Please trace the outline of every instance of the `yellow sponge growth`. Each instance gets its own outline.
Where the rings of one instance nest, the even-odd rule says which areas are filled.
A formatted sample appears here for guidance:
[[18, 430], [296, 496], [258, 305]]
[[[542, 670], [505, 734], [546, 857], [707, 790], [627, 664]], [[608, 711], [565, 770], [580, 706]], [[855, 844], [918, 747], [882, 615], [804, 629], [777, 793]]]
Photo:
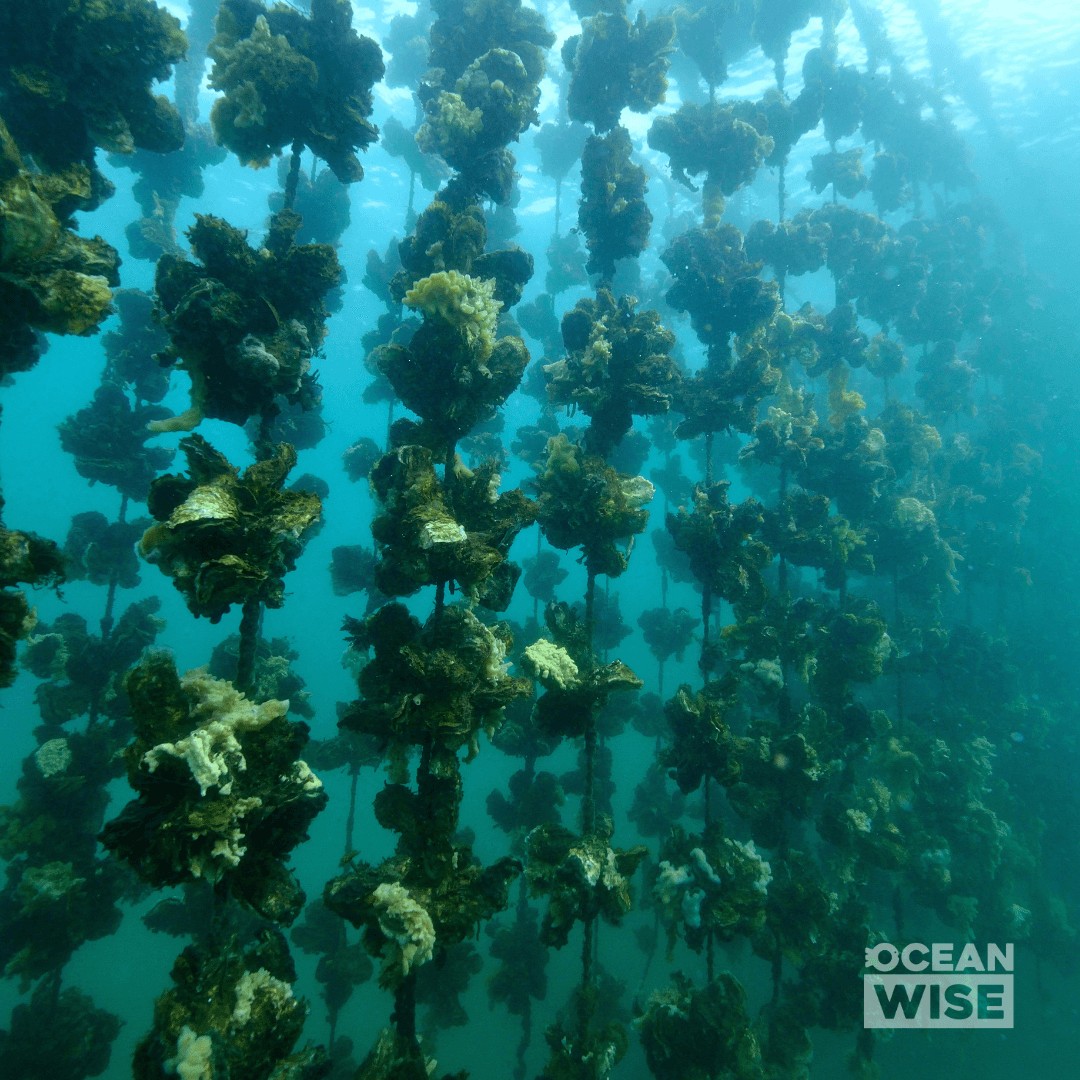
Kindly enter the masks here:
[[479, 279], [455, 270], [437, 272], [419, 280], [405, 295], [404, 304], [420, 311], [427, 320], [440, 320], [462, 332], [474, 354], [474, 359], [481, 363], [487, 360], [494, 347], [498, 314], [502, 305], [494, 297], [495, 279]]

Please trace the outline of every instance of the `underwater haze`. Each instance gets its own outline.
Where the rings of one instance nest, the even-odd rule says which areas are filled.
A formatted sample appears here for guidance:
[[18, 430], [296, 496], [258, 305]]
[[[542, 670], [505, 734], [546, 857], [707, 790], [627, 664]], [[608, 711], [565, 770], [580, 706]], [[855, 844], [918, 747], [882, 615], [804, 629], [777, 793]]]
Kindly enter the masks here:
[[1072, 1075], [1080, 1058], [1080, 563], [1080, 286], [1080, 17], [1070, 0], [559, 0], [393, 0], [371, 8], [340, 0], [0, 0], [0, 1080], [527, 1080], [814, 1080]]

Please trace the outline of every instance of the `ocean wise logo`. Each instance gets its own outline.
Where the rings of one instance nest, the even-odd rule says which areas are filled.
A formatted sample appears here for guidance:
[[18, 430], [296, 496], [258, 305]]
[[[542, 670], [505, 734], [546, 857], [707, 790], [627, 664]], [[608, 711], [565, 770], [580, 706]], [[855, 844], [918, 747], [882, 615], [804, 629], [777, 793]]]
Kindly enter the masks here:
[[886, 941], [864, 951], [864, 1028], [1013, 1028], [1013, 945], [988, 944], [981, 950], [971, 942], [960, 947], [947, 943], [921, 944], [912, 942], [900, 949]]

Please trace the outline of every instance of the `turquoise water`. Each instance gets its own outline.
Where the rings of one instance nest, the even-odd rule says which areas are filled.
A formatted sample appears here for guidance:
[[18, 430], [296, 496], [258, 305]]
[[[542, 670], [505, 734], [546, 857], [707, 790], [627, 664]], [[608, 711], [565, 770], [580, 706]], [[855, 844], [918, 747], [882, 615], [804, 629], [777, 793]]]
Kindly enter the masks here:
[[[810, 853], [834, 902], [834, 927], [843, 900], [866, 905], [865, 940], [985, 942], [1010, 932], [1016, 939], [1015, 1030], [899, 1031], [876, 1038], [872, 1060], [882, 1076], [1012, 1077], [1065, 1070], [1076, 1059], [1077, 765], [1076, 497], [1078, 340], [1075, 332], [1076, 168], [1080, 154], [1080, 26], [1068, 3], [1035, 15], [1010, 4], [878, 3], [894, 63], [938, 106], [970, 158], [973, 183], [917, 183], [916, 196], [881, 218], [911, 238], [929, 221], [959, 222], [934, 255], [933, 297], [962, 280], [951, 340], [976, 371], [957, 408], [932, 407], [950, 372], [920, 365], [939, 338], [883, 328], [906, 352], [907, 369], [886, 384], [853, 364], [845, 389], [859, 393], [869, 432], [895, 402], [915, 408], [939, 435], [930, 460], [906, 476], [894, 455], [873, 499], [916, 499], [957, 557], [950, 584], [939, 575], [933, 596], [893, 582], [889, 560], [905, 565], [852, 481], [804, 481], [858, 528], [877, 568], [849, 564], [840, 589], [815, 567], [769, 552], [760, 570], [768, 593], [813, 601], [822, 611], [789, 622], [772, 655], [738, 638], [757, 614], [722, 594], [714, 597], [710, 637], [727, 643], [708, 681], [739, 683], [729, 717], [736, 738], [759, 739], [773, 767], [791, 730], [820, 743], [821, 762], [805, 802], [785, 787], [776, 814], [789, 829], [780, 844], [717, 775], [707, 811], [699, 788], [670, 803], [666, 823], [701, 835], [705, 816], [734, 843], [754, 842], [775, 883], [798, 850]], [[263, 611], [262, 638], [288, 638], [310, 703], [313, 740], [335, 736], [339, 705], [357, 697], [341, 621], [366, 613], [363, 595], [335, 596], [328, 568], [338, 545], [372, 546], [371, 525], [380, 508], [365, 482], [350, 483], [341, 454], [362, 435], [386, 446], [387, 403], [362, 400], [371, 380], [361, 343], [388, 309], [363, 282], [368, 251], [382, 254], [407, 235], [408, 168], [377, 142], [362, 154], [365, 179], [348, 187], [350, 222], [335, 244], [347, 278], [315, 363], [323, 391], [324, 439], [300, 453], [296, 470], [327, 481], [322, 523], [285, 579], [284, 604]], [[751, 1021], [773, 997], [773, 973], [757, 925], [695, 941], [683, 901], [670, 957], [645, 942], [658, 916], [653, 887], [659, 861], [681, 862], [630, 810], [657, 752], [660, 700], [616, 694], [600, 726], [611, 760], [613, 847], [645, 844], [650, 855], [633, 879], [634, 908], [618, 924], [596, 923], [596, 961], [618, 984], [602, 983], [601, 999], [627, 1028], [627, 1050], [612, 1076], [698, 1075], [651, 1070], [633, 1016], [681, 970], [697, 988], [708, 985], [707, 952], [745, 986]], [[57, 425], [90, 402], [104, 370], [103, 335], [119, 327], [114, 314], [90, 337], [52, 335], [39, 363], [0, 386], [3, 526], [64, 542], [73, 514], [96, 510], [115, 521], [122, 499], [106, 484], [88, 485], [61, 446]], [[702, 439], [680, 441], [674, 451], [688, 482], [664, 491], [662, 430], [638, 415], [632, 427], [647, 449], [629, 471], [657, 481], [646, 533], [635, 537], [625, 575], [597, 582], [598, 593], [617, 600], [626, 636], [596, 647], [596, 662], [624, 661], [657, 696], [661, 671], [638, 623], [646, 610], [686, 608], [696, 623], [682, 656], [662, 665], [663, 697], [701, 688], [701, 588], [684, 572], [661, 569], [650, 533], [665, 531], [665, 513], [689, 508], [689, 482], [704, 482]], [[122, 900], [119, 929], [74, 950], [60, 977], [123, 1022], [101, 1076], [126, 1077], [184, 940], [148, 931], [142, 917], [179, 889], [148, 887]], [[667, 157], [646, 142], [654, 119], [708, 95], [687, 57], [675, 54], [667, 99], [644, 114], [624, 112], [636, 162], [646, 168], [653, 231], [640, 259], [620, 263], [611, 289], [659, 309], [685, 373], [705, 370], [708, 352], [686, 316], [664, 299], [674, 280], [661, 254], [702, 215], [701, 196], [671, 181]], [[862, 1027], [859, 945], [828, 978], [815, 971], [816, 944], [784, 956], [783, 980], [812, 987], [813, 1007], [796, 994], [788, 1027], [809, 1026], [813, 1061], [773, 1063], [771, 1076], [845, 1076]], [[472, 941], [479, 958], [461, 998], [468, 1022], [432, 1021], [421, 1004], [418, 1026], [440, 1076], [461, 1070], [493, 1080], [514, 1075], [522, 1021], [489, 998], [491, 934], [480, 924]], [[179, 200], [174, 225], [181, 245], [196, 213], [223, 216], [258, 246], [285, 173], [243, 168], [232, 155], [203, 169], [204, 194]], [[142, 562], [138, 586], [119, 590], [116, 609], [148, 596], [160, 599], [158, 647], [170, 650], [180, 673], [206, 665], [215, 646], [240, 628], [237, 606], [217, 624], [194, 618], [159, 567]], [[823, 656], [842, 627], [826, 619], [863, 599], [879, 604], [886, 630], [879, 672], [851, 683], [860, 646], [839, 653], [841, 701], [811, 666], [797, 671], [795, 639], [819, 616], [813, 648]], [[512, 240], [537, 260], [522, 305], [545, 294], [546, 250], [554, 230], [555, 182], [542, 172], [533, 126], [513, 145], [518, 173]], [[477, 759], [461, 764], [460, 827], [472, 830], [474, 855], [486, 866], [519, 848], [490, 818], [487, 801], [521, 765], [482, 734]], [[348, 768], [318, 768], [329, 800], [290, 859], [309, 900], [341, 872], [350, 796]], [[76, 215], [81, 235], [99, 235], [121, 253], [120, 286], [152, 291], [155, 264], [130, 253], [126, 227], [140, 217], [130, 169], [100, 149], [96, 161], [117, 192], [98, 209]], [[525, 1075], [608, 1075], [594, 1059], [553, 1074], [543, 1033], [568, 1006], [582, 977], [580, 924], [564, 949], [546, 948], [547, 997], [534, 1003]], [[24, 669], [4, 695], [0, 801], [15, 805], [25, 762], [58, 727], [39, 728], [35, 674]], [[393, 997], [371, 977], [354, 991], [335, 1022], [341, 1057], [336, 1075], [352, 1075], [392, 1016]], [[773, 465], [739, 463], [752, 434], [736, 427], [714, 437], [714, 479], [729, 481], [728, 500], [778, 507], [781, 483]], [[396, 836], [377, 822], [372, 802], [393, 773], [366, 763], [358, 772], [352, 847], [373, 868], [393, 855]], [[42, 627], [77, 612], [95, 629], [105, 609], [106, 587], [77, 580], [28, 593]], [[775, 85], [773, 65], [751, 41], [734, 36], [719, 100], [758, 100]], [[787, 219], [834, 200], [808, 181], [812, 158], [830, 149], [819, 126], [797, 141], [784, 168]], [[747, 233], [757, 220], [777, 221], [779, 172], [765, 165], [728, 200], [721, 221]], [[541, 124], [560, 120], [561, 44], [578, 30], [578, 15], [562, 4], [541, 10], [556, 34], [538, 104]], [[574, 789], [583, 739], [568, 736], [536, 766], [563, 778], [562, 824], [581, 829], [581, 792]], [[310, 1004], [301, 1042], [328, 1044], [327, 1016], [313, 957], [294, 945], [295, 993]], [[783, 310], [831, 312], [839, 297], [832, 273], [823, 268], [787, 279]], [[811, 394], [823, 436], [844, 428], [828, 376], [786, 359], [788, 379]], [[197, 431], [240, 469], [253, 462], [253, 446], [237, 424], [209, 417]], [[521, 581], [505, 614], [516, 631], [512, 673], [527, 674], [519, 651], [549, 631], [530, 623], [535, 603]], [[804, 57], [821, 43], [822, 21], [816, 15], [794, 33], [787, 55], [785, 93], [799, 95]], [[500, 405], [504, 446], [542, 415], [537, 398], [518, 388]], [[372, 122], [414, 121], [410, 88], [377, 84]], [[588, 581], [579, 553], [538, 541], [567, 571], [556, 597], [581, 604]], [[838, 60], [864, 73], [868, 54], [849, 12], [836, 25]], [[876, 711], [872, 734], [835, 754], [835, 726], [855, 707]], [[521, 332], [532, 357], [525, 388], [544, 384], [538, 369], [566, 351], [506, 325], [500, 333]], [[416, 5], [354, 10], [355, 29], [385, 43], [388, 19]], [[742, 668], [782, 655], [788, 705]], [[560, 186], [561, 233], [575, 228], [581, 169], [575, 163]], [[11, 905], [24, 902], [10, 877], [2, 914], [6, 956], [25, 945]], [[0, 1030], [36, 979], [0, 981]], [[174, 369], [163, 408], [179, 414], [190, 404], [190, 379]], [[500, 490], [532, 482], [533, 468], [508, 449]], [[134, 796], [121, 768], [108, 784], [107, 822]], [[0, 1051], [0, 1076], [45, 1077], [7, 1047]], [[584, 279], [553, 297], [558, 317], [595, 291]], [[538, 552], [537, 528], [529, 526], [514, 540], [509, 559], [520, 563]], [[435, 589], [426, 586], [404, 601], [420, 621], [432, 614]], [[556, 421], [579, 439], [589, 418], [559, 409]], [[889, 731], [921, 761], [910, 783]], [[854, 133], [836, 145], [873, 157], [873, 140]], [[494, 925], [510, 926], [519, 894], [516, 881]], [[868, 845], [895, 827], [896, 861]], [[492, 248], [504, 247], [505, 230], [486, 201]], [[738, 1072], [718, 1053], [707, 1075], [767, 1075]], [[860, 307], [858, 328], [870, 339], [883, 327]], [[62, 738], [87, 729], [85, 710], [63, 725]], [[204, 83], [197, 100], [205, 124], [215, 95]], [[877, 213], [865, 191], [838, 203]], [[933, 876], [934, 865], [952, 867], [957, 888]], [[977, 787], [956, 792], [956, 776], [981, 777]], [[822, 999], [844, 1003], [828, 1025]], [[460, 448], [474, 467], [482, 456], [464, 439]], [[983, 921], [964, 919], [973, 892]], [[175, 448], [182, 436], [171, 432], [152, 443]], [[838, 843], [837, 806], [851, 831]], [[417, 183], [417, 211], [433, 197]], [[781, 399], [765, 395], [757, 419]], [[146, 515], [133, 499], [127, 517]], [[166, 5], [185, 23], [184, 5]]]

